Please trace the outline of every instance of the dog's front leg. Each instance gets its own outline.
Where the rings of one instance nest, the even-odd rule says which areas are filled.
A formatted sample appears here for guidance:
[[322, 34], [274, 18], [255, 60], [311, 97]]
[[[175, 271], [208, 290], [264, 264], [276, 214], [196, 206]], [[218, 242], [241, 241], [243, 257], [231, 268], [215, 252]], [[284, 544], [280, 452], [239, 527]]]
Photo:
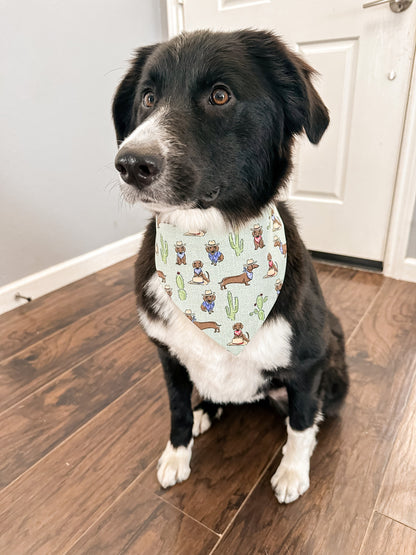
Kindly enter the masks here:
[[192, 437], [193, 417], [191, 402], [192, 385], [186, 368], [174, 357], [168, 351], [167, 347], [158, 347], [159, 355], [163, 368], [168, 390], [171, 418], [171, 427], [170, 438], [158, 463], [157, 478], [162, 487], [166, 488], [187, 479], [190, 474], [190, 463], [192, 452], [193, 441]]
[[316, 444], [316, 436], [320, 419], [320, 414], [318, 410], [316, 397], [312, 392], [300, 391], [292, 387], [288, 387], [289, 416], [286, 420], [288, 436], [287, 441], [282, 450], [283, 456], [280, 464], [272, 478], [271, 483], [279, 503], [291, 503], [309, 489], [309, 478], [310, 458]]

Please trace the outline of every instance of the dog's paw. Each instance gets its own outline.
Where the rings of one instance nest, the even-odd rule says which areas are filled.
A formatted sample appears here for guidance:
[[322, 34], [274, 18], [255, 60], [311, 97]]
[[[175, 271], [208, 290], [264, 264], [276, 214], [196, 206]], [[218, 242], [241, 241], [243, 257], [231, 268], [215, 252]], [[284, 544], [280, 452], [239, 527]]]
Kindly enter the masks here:
[[290, 503], [294, 501], [299, 497], [306, 492], [309, 487], [309, 465], [305, 466], [299, 465], [292, 465], [285, 463], [284, 458], [271, 479], [271, 484], [277, 498], [280, 503]]
[[[193, 418], [194, 420], [192, 433], [194, 438], [204, 433], [211, 427], [212, 423], [211, 417], [201, 407], [193, 412]], [[217, 411], [214, 418], [218, 419], [221, 417], [223, 409], [219, 407]]]
[[168, 443], [158, 463], [157, 477], [160, 484], [164, 489], [186, 480], [189, 476], [191, 471], [190, 466], [190, 462], [192, 454], [193, 439], [191, 441], [187, 447], [183, 446], [176, 448], [173, 447], [170, 441]]

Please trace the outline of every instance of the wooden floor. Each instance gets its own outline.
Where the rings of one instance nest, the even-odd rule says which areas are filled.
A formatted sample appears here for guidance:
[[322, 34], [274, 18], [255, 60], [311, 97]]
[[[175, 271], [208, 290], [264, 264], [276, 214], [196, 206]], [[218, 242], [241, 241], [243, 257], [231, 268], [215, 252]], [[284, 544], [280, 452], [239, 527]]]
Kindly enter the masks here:
[[155, 349], [137, 327], [132, 289], [132, 260], [127, 260], [0, 317], [0, 554], [157, 554], [328, 554], [416, 554], [416, 285], [384, 278], [377, 274], [317, 264], [318, 275], [330, 306], [344, 323], [352, 384], [349, 396], [340, 418], [322, 424], [311, 466], [311, 487], [303, 497], [291, 505], [280, 506], [268, 484], [280, 458], [285, 436], [284, 422], [266, 404], [229, 408], [210, 431], [195, 441], [190, 480], [164, 492], [157, 484], [155, 467], [169, 435], [168, 401]]

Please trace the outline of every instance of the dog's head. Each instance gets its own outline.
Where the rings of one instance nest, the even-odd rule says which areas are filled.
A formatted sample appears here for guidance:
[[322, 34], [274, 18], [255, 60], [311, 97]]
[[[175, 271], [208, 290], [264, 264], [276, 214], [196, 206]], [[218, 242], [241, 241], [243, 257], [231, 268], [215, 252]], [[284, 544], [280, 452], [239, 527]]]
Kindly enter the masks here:
[[193, 268], [198, 269], [203, 267], [203, 265], [202, 261], [198, 260], [194, 260], [196, 261], [193, 261], [192, 266]]
[[312, 69], [270, 32], [245, 30], [235, 32], [217, 33], [202, 31], [181, 35], [168, 42], [145, 47], [138, 50], [129, 70], [117, 90], [113, 104], [113, 116], [119, 149], [115, 162], [127, 197], [132, 201], [141, 200], [153, 210], [215, 207], [234, 221], [251, 216], [268, 203], [288, 176], [291, 166], [291, 148], [294, 136], [304, 130], [312, 143], [318, 143], [329, 122], [328, 111], [311, 83]]
[[240, 322], [238, 322], [233, 325], [233, 330], [242, 330], [244, 327], [244, 325]]

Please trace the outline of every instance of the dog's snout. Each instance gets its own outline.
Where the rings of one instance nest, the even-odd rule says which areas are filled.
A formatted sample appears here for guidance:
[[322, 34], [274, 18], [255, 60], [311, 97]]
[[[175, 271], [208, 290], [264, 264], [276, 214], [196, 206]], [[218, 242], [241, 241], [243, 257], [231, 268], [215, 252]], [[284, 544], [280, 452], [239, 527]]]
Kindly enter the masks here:
[[121, 177], [126, 183], [142, 188], [151, 184], [158, 176], [161, 173], [163, 162], [161, 157], [153, 154], [143, 154], [129, 150], [122, 149], [118, 153], [115, 159], [115, 166]]

